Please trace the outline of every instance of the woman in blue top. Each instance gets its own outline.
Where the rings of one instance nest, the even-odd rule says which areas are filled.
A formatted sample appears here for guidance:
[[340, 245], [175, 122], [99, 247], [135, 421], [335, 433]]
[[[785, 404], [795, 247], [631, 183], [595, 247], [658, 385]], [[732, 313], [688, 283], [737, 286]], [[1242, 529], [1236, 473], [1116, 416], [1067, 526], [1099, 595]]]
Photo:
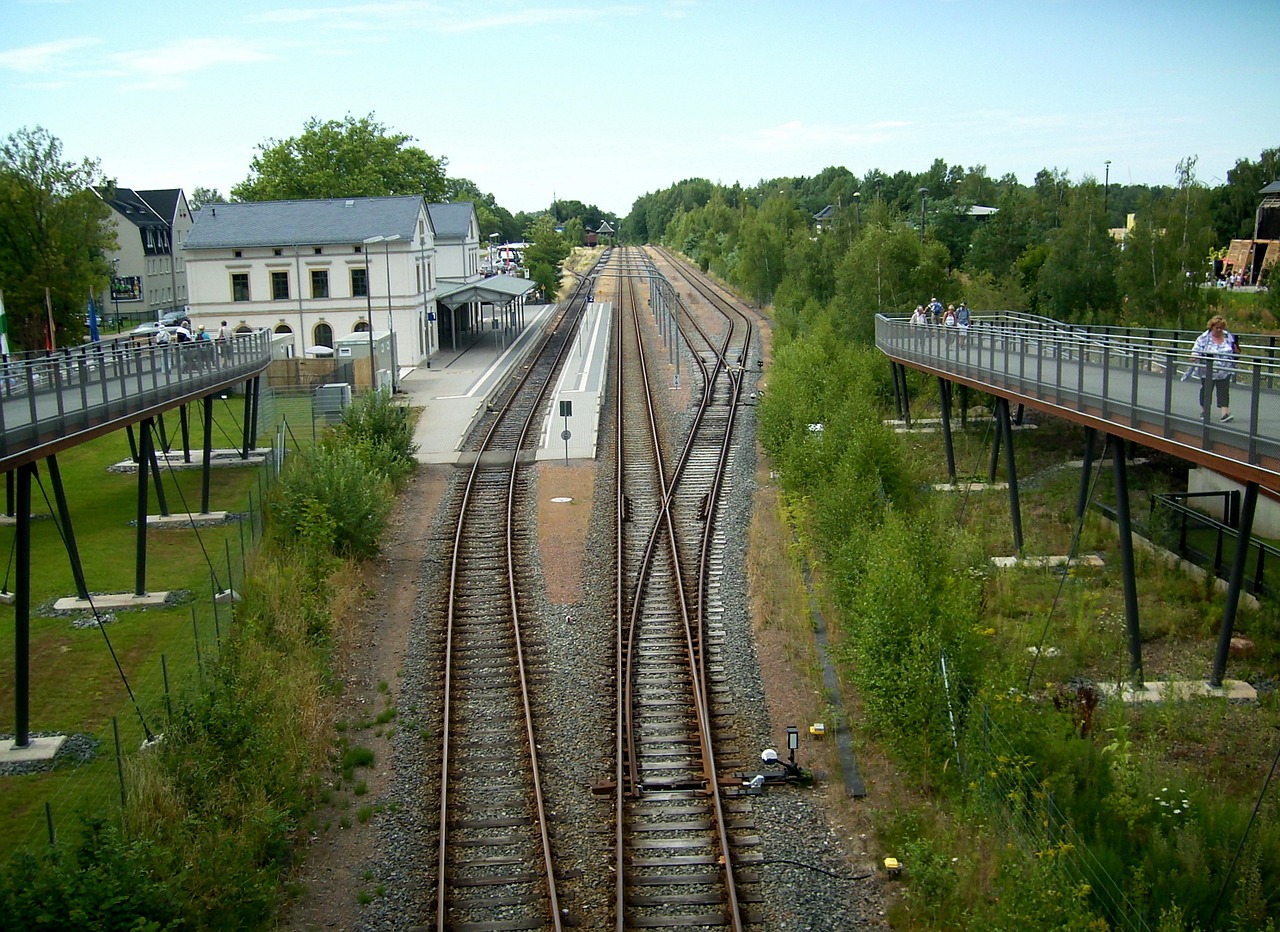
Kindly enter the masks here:
[[1207, 417], [1207, 408], [1209, 400], [1209, 382], [1212, 381], [1217, 403], [1220, 410], [1222, 423], [1234, 420], [1229, 408], [1229, 392], [1231, 380], [1236, 370], [1236, 360], [1238, 353], [1238, 340], [1226, 328], [1226, 321], [1222, 316], [1216, 315], [1207, 322], [1207, 329], [1195, 341], [1192, 354], [1196, 361], [1211, 360], [1211, 373], [1203, 366], [1195, 366], [1195, 376], [1201, 378], [1200, 400], [1202, 418]]

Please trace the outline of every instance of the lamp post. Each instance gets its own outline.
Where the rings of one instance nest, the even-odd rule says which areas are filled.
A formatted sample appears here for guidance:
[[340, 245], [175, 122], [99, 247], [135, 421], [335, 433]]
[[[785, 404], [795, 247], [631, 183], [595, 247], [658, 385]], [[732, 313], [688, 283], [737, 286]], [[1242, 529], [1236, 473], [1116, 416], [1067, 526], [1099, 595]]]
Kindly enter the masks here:
[[[380, 242], [384, 244], [384, 254], [386, 261], [386, 267], [388, 294], [388, 312], [389, 330], [391, 338], [391, 365], [392, 389], [393, 395], [397, 389], [395, 341], [394, 324], [392, 306], [391, 283], [389, 260], [389, 242], [401, 240], [400, 234], [378, 235], [364, 239], [363, 242], [366, 246]], [[370, 347], [371, 359], [374, 353], [373, 344], [373, 327], [371, 297], [371, 290], [369, 286], [369, 274], [368, 251], [366, 248], [365, 253], [366, 283], [366, 292], [370, 331]]]
[[1111, 164], [1111, 160], [1104, 160], [1104, 217], [1106, 216], [1109, 198], [1109, 169]]
[[380, 235], [364, 239], [364, 264], [366, 275], [365, 281], [367, 312], [371, 389], [376, 389], [376, 361], [372, 317], [371, 290], [370, 270], [368, 256], [368, 245], [380, 241]]
[[111, 292], [114, 307], [115, 327], [116, 334], [119, 334], [121, 330], [117, 285], [119, 258], [111, 258], [112, 272]]
[[860, 192], [856, 191], [852, 193], [852, 197], [855, 207], [856, 221], [859, 228], [861, 224], [860, 213]]
[[920, 187], [919, 191], [921, 202], [920, 233], [920, 241], [922, 245], [924, 241], [926, 216], [926, 202], [928, 190], [926, 187]]
[[388, 319], [391, 344], [391, 367], [392, 391], [394, 395], [398, 388], [397, 381], [397, 371], [398, 367], [392, 305], [391, 282], [389, 259], [389, 242], [397, 241], [401, 238], [399, 234], [393, 234], [383, 237], [388, 293]]

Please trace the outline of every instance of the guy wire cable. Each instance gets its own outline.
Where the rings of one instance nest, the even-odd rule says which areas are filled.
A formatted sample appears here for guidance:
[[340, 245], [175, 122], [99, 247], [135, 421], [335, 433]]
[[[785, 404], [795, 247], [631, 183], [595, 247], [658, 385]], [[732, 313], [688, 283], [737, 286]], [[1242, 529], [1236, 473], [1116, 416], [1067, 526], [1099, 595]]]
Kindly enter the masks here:
[[[166, 465], [173, 479], [173, 485], [176, 490], [184, 510], [194, 532], [202, 553], [211, 572], [215, 586], [221, 589], [221, 582], [218, 576], [217, 570], [210, 557], [202, 537], [198, 526], [194, 520], [195, 515], [191, 510], [179, 483], [177, 479], [177, 472], [174, 468], [172, 463], [166, 456]], [[149, 464], [140, 464], [140, 468], [149, 468]], [[156, 430], [154, 423], [151, 429]]]
[[[94, 603], [90, 592], [88, 601], [98, 629], [101, 633], [114, 663], [141, 724], [148, 742], [154, 740], [154, 735], [149, 726], [133, 692], [130, 682], [123, 669], [106, 630], [102, 614]], [[38, 471], [32, 471], [51, 515], [55, 513]], [[66, 550], [70, 556], [70, 547], [61, 521], [54, 520], [55, 525]]]
[[[1069, 574], [1083, 528], [1102, 470], [1102, 465], [1107, 449], [1111, 447], [1110, 442], [1103, 442], [1098, 461], [1098, 466], [1094, 474], [1087, 499], [1076, 526], [1069, 551], [1067, 563], [1062, 574], [1052, 602], [1047, 614], [1040, 638], [1035, 648], [1024, 687], [1029, 689], [1050, 623]], [[1113, 456], [1121, 451], [1113, 451]]]

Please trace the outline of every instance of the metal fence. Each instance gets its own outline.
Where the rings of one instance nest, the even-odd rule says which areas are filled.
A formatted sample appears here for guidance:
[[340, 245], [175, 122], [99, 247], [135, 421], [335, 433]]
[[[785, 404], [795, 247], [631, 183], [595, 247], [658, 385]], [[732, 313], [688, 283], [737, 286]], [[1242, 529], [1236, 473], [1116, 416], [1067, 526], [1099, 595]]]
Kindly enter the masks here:
[[0, 458], [15, 457], [36, 446], [186, 398], [195, 398], [263, 372], [271, 359], [270, 333], [264, 330], [240, 334], [225, 342], [203, 341], [163, 346], [124, 340], [91, 343], [51, 353], [18, 353], [0, 360]]
[[1280, 488], [1280, 414], [1275, 397], [1280, 368], [1271, 345], [1260, 345], [1244, 340], [1230, 379], [1232, 422], [1219, 421], [1213, 401], [1202, 411], [1200, 374], [1213, 379], [1212, 363], [1192, 356], [1192, 335], [1181, 331], [1157, 331], [1126, 328], [1087, 329], [1025, 314], [998, 313], [974, 318], [969, 328], [912, 325], [909, 319], [876, 315], [876, 345], [890, 357], [928, 370], [953, 375], [976, 386], [1042, 403], [1047, 407], [1078, 412], [1165, 441], [1167, 446], [1193, 450], [1260, 468]]

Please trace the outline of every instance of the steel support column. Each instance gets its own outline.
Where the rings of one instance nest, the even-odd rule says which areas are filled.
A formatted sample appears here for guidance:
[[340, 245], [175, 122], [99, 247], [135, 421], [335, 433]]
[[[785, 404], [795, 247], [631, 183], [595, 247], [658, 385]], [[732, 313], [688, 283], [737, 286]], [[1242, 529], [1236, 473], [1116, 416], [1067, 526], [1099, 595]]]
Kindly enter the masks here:
[[951, 383], [939, 375], [938, 381], [940, 396], [942, 429], [948, 469], [949, 480], [953, 485], [956, 481], [956, 473], [955, 458], [951, 427]]
[[201, 492], [201, 514], [209, 514], [213, 429], [213, 395], [207, 395], [203, 400], [204, 427]]
[[182, 442], [183, 457], [184, 463], [191, 463], [190, 446], [190, 428], [188, 410], [188, 406], [185, 404], [179, 407], [180, 426]]
[[145, 419], [141, 422], [140, 441], [141, 446], [138, 479], [136, 519], [135, 595], [142, 596], [146, 594], [145, 578], [148, 499], [147, 494], [149, 464], [155, 461], [152, 446], [151, 433], [152, 419]]
[[16, 523], [15, 548], [16, 552], [15, 607], [15, 702], [14, 747], [25, 748], [30, 744], [29, 710], [30, 666], [31, 538], [31, 481], [35, 471], [35, 463], [27, 463], [17, 467], [16, 484]]
[[161, 516], [168, 517], [170, 513], [167, 504], [163, 483], [163, 474], [159, 465], [157, 451], [155, 447], [152, 422], [150, 420], [142, 422], [143, 429], [148, 435], [145, 441], [146, 466], [141, 468], [150, 472], [154, 483], [157, 500], [158, 511]]
[[49, 455], [46, 459], [50, 476], [50, 480], [53, 487], [59, 522], [68, 556], [78, 597], [83, 600], [89, 600], [89, 595], [77, 546], [70, 513], [57, 461], [56, 455]]
[[1015, 551], [1016, 555], [1021, 555], [1023, 544], [1023, 535], [1020, 511], [1019, 493], [1014, 452], [1012, 428], [1008, 399], [1000, 398], [997, 404], [1000, 422], [1000, 431], [1003, 436], [1006, 456], [1006, 469]]
[[1140, 687], [1143, 683], [1143, 671], [1133, 543], [1127, 475], [1127, 445], [1124, 438], [1110, 434], [1111, 453], [1116, 490], [1116, 510], [1121, 557], [1121, 565], [1130, 661], [1130, 672], [1133, 684]]
[[246, 384], [246, 388], [242, 421], [243, 425], [242, 436], [241, 459], [247, 459], [252, 446], [252, 426], [256, 418], [256, 411], [254, 403], [256, 392], [257, 378]]
[[1088, 505], [1088, 495], [1092, 474], [1092, 461], [1095, 454], [1097, 431], [1095, 427], [1086, 427], [1085, 432], [1085, 438], [1086, 442], [1076, 509], [1076, 518], [1080, 519], [1084, 515]]
[[1213, 668], [1209, 682], [1212, 687], [1221, 687], [1228, 657], [1243, 579], [1245, 566], [1248, 559], [1249, 547], [1259, 488], [1258, 483], [1246, 483], [1238, 528], [1236, 550], [1233, 561]]

